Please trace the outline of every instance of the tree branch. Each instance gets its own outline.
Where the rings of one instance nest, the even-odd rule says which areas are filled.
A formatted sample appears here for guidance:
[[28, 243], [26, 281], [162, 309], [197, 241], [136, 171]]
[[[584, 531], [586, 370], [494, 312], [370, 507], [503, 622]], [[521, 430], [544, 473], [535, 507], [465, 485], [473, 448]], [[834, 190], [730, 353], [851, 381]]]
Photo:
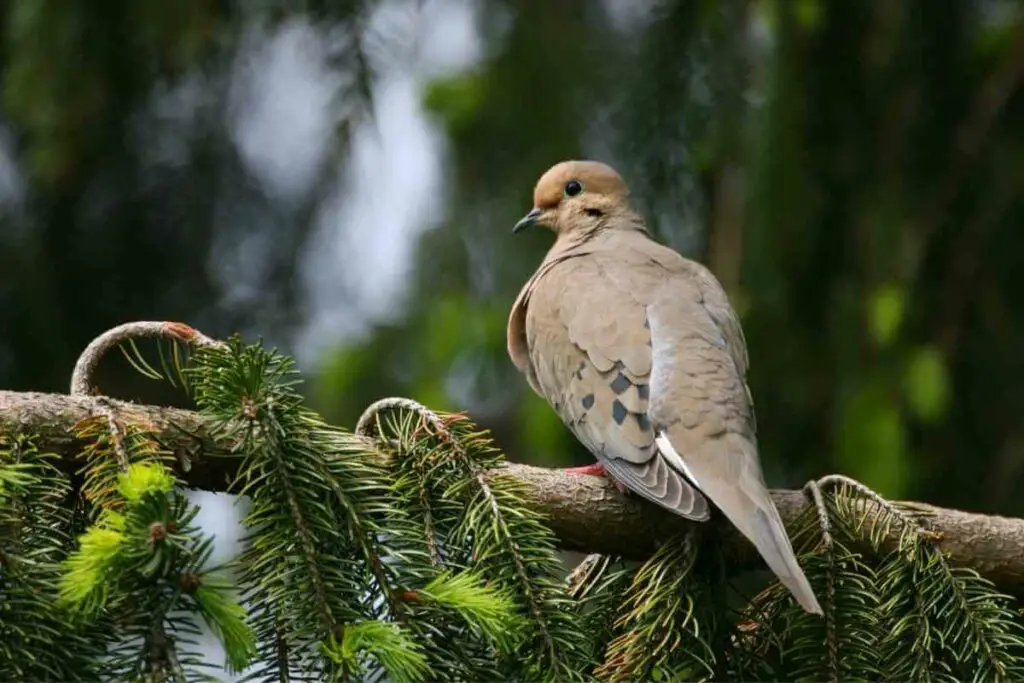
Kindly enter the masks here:
[[[32, 435], [40, 447], [64, 456], [69, 469], [77, 467], [72, 461], [85, 445], [72, 437], [72, 427], [83, 420], [112, 414], [120, 424], [134, 423], [153, 432], [164, 447], [176, 455], [179, 475], [193, 488], [224, 492], [240, 461], [234, 457], [225, 457], [223, 447], [217, 446], [197, 413], [180, 409], [134, 404], [101, 397], [0, 391], [0, 437], [22, 433]], [[543, 513], [565, 549], [621, 555], [636, 558], [648, 556], [662, 539], [693, 524], [634, 497], [623, 496], [605, 478], [566, 474], [561, 471], [512, 463], [489, 476], [510, 476], [525, 484], [531, 506]], [[956, 565], [972, 567], [1009, 593], [1024, 596], [1024, 519], [983, 515], [913, 503], [913, 508], [931, 516], [932, 528], [942, 535], [941, 546]], [[759, 566], [755, 549], [728, 524], [723, 521], [700, 525], [710, 533], [721, 533], [730, 559], [744, 565]], [[786, 525], [791, 525], [809, 503], [802, 491], [776, 491], [771, 494]]]

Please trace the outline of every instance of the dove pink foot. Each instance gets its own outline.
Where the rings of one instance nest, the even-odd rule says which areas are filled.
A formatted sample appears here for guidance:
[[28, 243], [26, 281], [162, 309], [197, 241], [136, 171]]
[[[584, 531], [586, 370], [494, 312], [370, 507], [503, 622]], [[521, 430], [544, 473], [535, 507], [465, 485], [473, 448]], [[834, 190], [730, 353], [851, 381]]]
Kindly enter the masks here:
[[600, 463], [592, 463], [594, 464], [584, 466], [567, 468], [563, 469], [564, 473], [576, 475], [580, 474], [596, 476], [607, 476], [604, 466]]
[[620, 493], [626, 493], [626, 487], [619, 482], [607, 473], [604, 467], [601, 463], [592, 463], [594, 464], [583, 466], [562, 469], [564, 473], [575, 475], [584, 474], [582, 475], [600, 476], [605, 477], [611, 481]]

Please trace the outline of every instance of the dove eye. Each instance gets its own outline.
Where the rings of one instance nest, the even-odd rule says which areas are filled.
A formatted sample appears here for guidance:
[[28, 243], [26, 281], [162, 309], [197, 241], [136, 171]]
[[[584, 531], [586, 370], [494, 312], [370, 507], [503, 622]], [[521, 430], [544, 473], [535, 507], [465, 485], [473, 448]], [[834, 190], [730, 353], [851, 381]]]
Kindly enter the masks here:
[[582, 191], [583, 187], [581, 183], [575, 180], [569, 180], [564, 187], [564, 193], [566, 197], [571, 197], [579, 195]]

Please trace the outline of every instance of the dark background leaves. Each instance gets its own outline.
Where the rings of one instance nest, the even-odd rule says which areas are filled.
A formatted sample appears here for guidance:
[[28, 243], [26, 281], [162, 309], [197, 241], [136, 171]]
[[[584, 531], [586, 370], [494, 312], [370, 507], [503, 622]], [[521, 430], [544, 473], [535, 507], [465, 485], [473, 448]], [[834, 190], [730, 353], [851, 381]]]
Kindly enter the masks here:
[[[351, 426], [366, 403], [387, 394], [406, 394], [440, 409], [468, 410], [513, 458], [557, 465], [587, 458], [505, 358], [504, 324], [509, 306], [550, 242], [545, 234], [510, 237], [509, 227], [529, 207], [532, 184], [547, 166], [566, 157], [599, 157], [622, 169], [658, 237], [710, 265], [728, 289], [747, 330], [766, 475], [778, 487], [836, 470], [860, 479], [887, 495], [1007, 514], [1024, 513], [1015, 491], [1023, 479], [1024, 307], [1020, 292], [1024, 174], [1024, 15], [1018, 2], [683, 0], [641, 3], [488, 0], [474, 5], [481, 55], [471, 66], [424, 79], [420, 102], [445, 139], [440, 215], [424, 216], [405, 295], [384, 320], [371, 320], [355, 335], [317, 341], [330, 351], [303, 359], [315, 403], [332, 420]], [[422, 18], [453, 2], [385, 3], [395, 21], [374, 23], [374, 2], [142, 4], [111, 0], [89, 5], [13, 0], [3, 7], [0, 47], [2, 147], [16, 170], [0, 203], [0, 387], [64, 392], [76, 354], [100, 331], [131, 318], [183, 320], [219, 337], [239, 329], [290, 349], [315, 316], [302, 280], [314, 231], [350, 165], [352, 133], [374, 124], [377, 72], [409, 52]], [[311, 181], [289, 197], [271, 191], [245, 161], [232, 128], [249, 105], [232, 90], [247, 45], [269, 39], [298, 19], [327, 37], [323, 66], [338, 76], [329, 129]], [[170, 402], [111, 358], [99, 385], [114, 395]], [[379, 265], [352, 259], [335, 266], [371, 282]], [[358, 295], [341, 288], [335, 295], [358, 309]]]

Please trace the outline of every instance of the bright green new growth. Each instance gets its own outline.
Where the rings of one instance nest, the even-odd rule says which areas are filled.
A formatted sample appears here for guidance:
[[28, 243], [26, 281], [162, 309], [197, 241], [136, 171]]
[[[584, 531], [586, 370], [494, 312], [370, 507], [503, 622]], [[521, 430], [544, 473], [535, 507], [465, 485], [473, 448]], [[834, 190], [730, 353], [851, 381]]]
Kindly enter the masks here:
[[521, 614], [517, 614], [515, 601], [508, 592], [489, 588], [485, 584], [485, 580], [468, 569], [459, 574], [441, 573], [417, 593], [420, 599], [457, 612], [465, 622], [478, 628], [484, 638], [506, 653], [512, 653], [525, 635], [526, 624]]
[[[97, 520], [79, 539], [79, 548], [64, 561], [65, 572], [60, 583], [61, 598], [71, 607], [95, 614], [106, 605], [108, 586], [115, 582], [112, 573], [120, 569], [119, 556], [126, 542], [131, 542], [130, 529], [125, 529], [129, 518], [111, 508], [101, 510]], [[158, 498], [167, 496], [174, 487], [175, 478], [165, 467], [152, 462], [140, 462], [129, 466], [128, 470], [118, 474], [116, 491], [126, 504], [139, 506], [147, 495]]]
[[145, 496], [150, 495], [158, 497], [169, 495], [175, 484], [175, 476], [165, 468], [155, 463], [138, 463], [130, 466], [127, 471], [118, 474], [118, 480], [117, 491], [126, 502], [136, 504], [140, 503]]
[[57, 607], [79, 615], [79, 620], [101, 634], [111, 657], [102, 670], [126, 679], [207, 680], [198, 653], [193, 650], [200, 632], [197, 616], [201, 618], [224, 646], [231, 670], [244, 669], [256, 651], [253, 635], [245, 622], [244, 610], [230, 597], [230, 586], [215, 575], [216, 568], [207, 567], [212, 545], [191, 522], [198, 511], [175, 487], [177, 478], [157, 460], [137, 459], [116, 475], [116, 489], [99, 496], [109, 507], [100, 508], [96, 520], [80, 538], [78, 547], [64, 560]]
[[322, 647], [324, 652], [339, 668], [340, 672], [359, 672], [362, 668], [362, 661], [366, 654], [371, 654], [394, 681], [424, 681], [430, 670], [420, 645], [396, 624], [377, 620], [355, 623], [346, 627], [340, 641], [333, 636]]
[[124, 537], [119, 529], [111, 528], [107, 525], [115, 525], [118, 517], [122, 523], [116, 526], [123, 526], [123, 518], [116, 514], [105, 511], [100, 520], [88, 529], [86, 533], [79, 537], [79, 548], [63, 562], [65, 572], [61, 578], [60, 593], [62, 600], [69, 606], [94, 614], [106, 605], [108, 572], [113, 566]]
[[233, 490], [247, 497], [245, 550], [230, 567], [209, 567], [212, 541], [191, 523], [198, 510], [185, 498], [166, 454], [143, 425], [122, 424], [102, 414], [76, 428], [85, 441], [82, 494], [74, 496], [68, 476], [25, 435], [0, 441], [0, 677], [4, 680], [211, 680], [195, 649], [201, 623], [223, 644], [229, 668], [253, 680], [425, 681], [840, 680], [1016, 680], [1024, 677], [1024, 628], [1011, 600], [973, 572], [948, 566], [923, 520], [864, 491], [843, 486], [823, 494], [820, 512], [812, 506], [794, 530], [794, 546], [825, 611], [824, 618], [805, 614], [776, 581], [751, 600], [736, 591], [709, 524], [696, 533], [670, 538], [644, 563], [591, 555], [569, 579], [545, 520], [525, 503], [523, 485], [501, 472], [502, 457], [464, 416], [435, 414], [407, 403], [381, 407], [367, 423], [371, 436], [355, 435], [327, 424], [304, 405], [290, 359], [235, 340], [224, 348], [199, 351], [185, 364], [177, 354], [174, 363], [226, 457], [240, 459]]

